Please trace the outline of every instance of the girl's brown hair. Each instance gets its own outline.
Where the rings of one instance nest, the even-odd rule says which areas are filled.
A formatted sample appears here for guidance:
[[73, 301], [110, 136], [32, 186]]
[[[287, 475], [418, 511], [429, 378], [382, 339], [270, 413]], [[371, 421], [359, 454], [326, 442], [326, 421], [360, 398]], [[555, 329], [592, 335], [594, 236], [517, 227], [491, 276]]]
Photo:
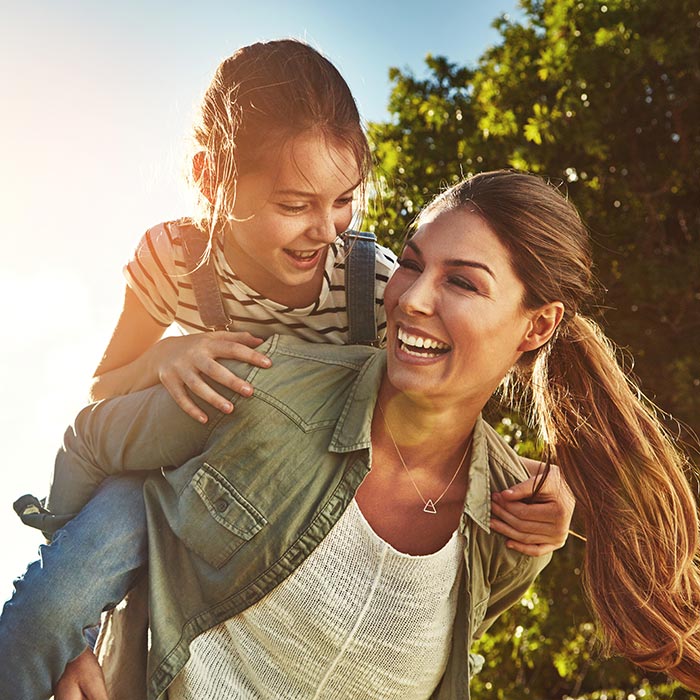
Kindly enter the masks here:
[[588, 594], [603, 631], [607, 647], [649, 670], [667, 672], [693, 690], [700, 690], [700, 584], [697, 506], [684, 471], [689, 464], [656, 417], [655, 411], [617, 361], [615, 348], [593, 320], [583, 315], [582, 308], [592, 300], [592, 263], [588, 233], [574, 206], [557, 189], [536, 176], [507, 170], [478, 174], [450, 188], [425, 209], [421, 217], [464, 206], [482, 217], [509, 251], [513, 268], [526, 288], [524, 304], [530, 310], [550, 301], [561, 301], [565, 307], [564, 319], [549, 344], [524, 355], [504, 384], [506, 397], [519, 398], [562, 470], [574, 494], [586, 528], [585, 582]]
[[202, 101], [200, 113], [194, 127], [195, 156], [202, 160], [195, 174], [196, 192], [200, 195], [198, 224], [211, 232], [233, 215], [238, 175], [273, 167], [281, 148], [290, 140], [306, 131], [314, 131], [333, 145], [347, 147], [354, 154], [363, 182], [371, 168], [371, 154], [354, 99], [346, 82], [331, 62], [310, 46], [298, 40], [287, 39], [254, 44], [241, 48], [219, 65]]

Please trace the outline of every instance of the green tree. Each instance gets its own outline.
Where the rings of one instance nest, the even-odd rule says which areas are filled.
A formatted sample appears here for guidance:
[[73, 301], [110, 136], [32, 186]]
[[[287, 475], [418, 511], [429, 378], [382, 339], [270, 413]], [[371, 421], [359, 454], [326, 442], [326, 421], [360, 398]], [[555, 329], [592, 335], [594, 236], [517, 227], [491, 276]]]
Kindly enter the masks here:
[[[471, 172], [510, 166], [540, 173], [565, 187], [592, 231], [598, 277], [606, 291], [600, 307], [592, 310], [618, 344], [632, 353], [644, 391], [670, 414], [669, 426], [687, 436], [700, 432], [700, 130], [700, 2], [696, 0], [521, 0], [522, 17], [494, 21], [502, 40], [484, 54], [474, 68], [460, 66], [442, 57], [427, 57], [427, 78], [391, 68], [390, 121], [369, 125], [379, 167], [379, 201], [370, 212], [369, 225], [385, 243], [397, 248], [416, 213], [436, 192]], [[532, 593], [484, 638], [481, 649], [488, 663], [473, 685], [475, 698], [579, 698], [600, 699], [645, 698], [687, 700], [695, 696], [618, 660], [601, 660], [591, 616], [581, 594], [582, 543], [572, 540], [556, 557]], [[513, 415], [498, 427], [515, 444], [528, 434]], [[535, 449], [531, 440], [519, 449]]]

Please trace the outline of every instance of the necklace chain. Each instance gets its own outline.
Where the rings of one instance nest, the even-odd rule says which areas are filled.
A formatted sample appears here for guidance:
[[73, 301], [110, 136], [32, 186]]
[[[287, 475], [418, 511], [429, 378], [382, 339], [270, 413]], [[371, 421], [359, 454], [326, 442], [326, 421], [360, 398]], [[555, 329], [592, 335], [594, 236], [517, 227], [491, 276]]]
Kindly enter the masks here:
[[430, 514], [437, 514], [436, 507], [438, 503], [445, 495], [455, 480], [463, 465], [472, 443], [473, 433], [469, 436], [464, 453], [454, 474], [445, 488], [439, 496], [435, 499], [425, 499], [414, 479], [401, 453], [388, 423], [386, 416], [380, 403], [378, 401], [377, 405], [379, 409], [388, 434], [401, 463], [407, 474], [413, 486], [424, 505], [423, 511]]

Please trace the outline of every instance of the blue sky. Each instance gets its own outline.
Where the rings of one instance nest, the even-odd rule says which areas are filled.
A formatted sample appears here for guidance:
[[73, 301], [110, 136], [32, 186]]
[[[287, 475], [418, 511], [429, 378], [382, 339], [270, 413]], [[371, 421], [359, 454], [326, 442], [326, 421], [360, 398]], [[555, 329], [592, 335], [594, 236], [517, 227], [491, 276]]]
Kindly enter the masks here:
[[0, 469], [0, 528], [4, 541], [0, 563], [0, 601], [10, 595], [12, 579], [35, 554], [41, 538], [19, 524], [10, 508], [14, 498], [28, 491], [45, 495], [55, 452], [67, 423], [85, 401], [88, 382], [116, 320], [124, 290], [121, 268], [142, 232], [154, 223], [188, 213], [181, 181], [184, 145], [192, 112], [217, 64], [242, 44], [287, 36], [304, 39], [326, 54], [347, 78], [365, 120], [384, 120], [389, 93], [388, 68], [395, 65], [422, 74], [425, 54], [444, 55], [458, 64], [473, 64], [485, 49], [499, 38], [489, 24], [502, 13], [517, 14], [516, 1], [387, 2], [362, 0], [337, 5], [326, 0], [166, 2], [31, 0], [3, 8], [0, 26], [0, 154], [0, 204], [2, 208], [0, 282], [4, 313], [4, 339], [0, 347], [0, 432], [3, 444], [3, 463]]

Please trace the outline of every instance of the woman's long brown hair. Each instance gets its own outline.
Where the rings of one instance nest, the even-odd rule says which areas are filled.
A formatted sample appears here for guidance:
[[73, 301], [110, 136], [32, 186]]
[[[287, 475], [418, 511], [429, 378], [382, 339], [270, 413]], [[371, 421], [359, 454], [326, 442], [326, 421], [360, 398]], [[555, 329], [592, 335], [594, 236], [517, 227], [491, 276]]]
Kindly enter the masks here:
[[573, 205], [555, 188], [537, 176], [510, 171], [498, 171], [469, 177], [437, 198], [422, 215], [463, 206], [482, 216], [510, 252], [513, 267], [526, 289], [524, 304], [530, 310], [550, 301], [563, 301], [565, 316], [553, 339], [541, 349], [525, 354], [505, 383], [506, 395], [520, 397], [574, 493], [586, 528], [585, 585], [608, 649], [647, 669], [668, 673], [694, 691], [700, 690], [700, 583], [697, 505], [685, 473], [689, 462], [659, 422], [656, 412], [618, 362], [615, 348], [593, 320], [581, 314], [582, 306], [592, 299], [592, 265], [588, 233]]

